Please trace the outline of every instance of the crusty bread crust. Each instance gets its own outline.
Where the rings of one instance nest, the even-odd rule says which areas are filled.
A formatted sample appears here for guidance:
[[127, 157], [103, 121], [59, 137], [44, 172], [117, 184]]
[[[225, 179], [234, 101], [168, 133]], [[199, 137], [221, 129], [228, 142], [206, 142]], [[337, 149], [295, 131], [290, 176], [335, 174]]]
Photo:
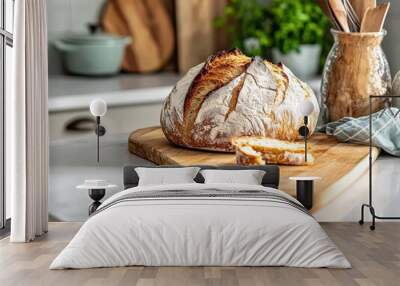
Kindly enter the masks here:
[[225, 152], [235, 152], [235, 147], [231, 142], [231, 137], [250, 136], [259, 136], [294, 142], [300, 138], [298, 130], [303, 124], [304, 118], [298, 106], [306, 99], [314, 105], [314, 111], [309, 117], [309, 124], [310, 136], [314, 131], [317, 124], [319, 112], [318, 101], [310, 87], [294, 76], [288, 68], [282, 65], [276, 65], [257, 57], [252, 59], [244, 55], [237, 50], [226, 52], [221, 52], [189, 70], [177, 83], [164, 103], [160, 120], [163, 131], [167, 139], [177, 145], [197, 149]]
[[252, 59], [244, 55], [243, 55], [241, 51], [237, 49], [229, 51], [222, 51], [208, 58], [205, 64], [198, 75], [194, 79], [185, 98], [184, 105], [183, 130], [183, 135], [186, 141], [191, 137], [193, 125], [203, 102], [210, 93], [220, 88], [231, 81], [238, 76], [245, 72]]

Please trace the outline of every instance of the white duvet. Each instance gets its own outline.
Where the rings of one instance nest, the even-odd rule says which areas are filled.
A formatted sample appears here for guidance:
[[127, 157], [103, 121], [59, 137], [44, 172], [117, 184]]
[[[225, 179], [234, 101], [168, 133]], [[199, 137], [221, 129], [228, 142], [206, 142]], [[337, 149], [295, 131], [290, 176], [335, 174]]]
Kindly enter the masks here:
[[207, 189], [226, 190], [261, 190], [275, 193], [295, 200], [281, 191], [260, 186], [231, 184], [181, 184], [173, 185], [136, 187], [116, 194], [108, 199], [101, 205], [104, 209], [87, 220], [73, 239], [51, 264], [50, 269], [108, 267], [135, 265], [156, 266], [281, 266], [349, 268], [350, 264], [313, 217], [290, 205], [254, 198], [167, 198], [158, 198], [128, 201], [123, 201], [104, 208], [111, 202], [132, 192], [179, 190], [194, 190], [203, 191]]

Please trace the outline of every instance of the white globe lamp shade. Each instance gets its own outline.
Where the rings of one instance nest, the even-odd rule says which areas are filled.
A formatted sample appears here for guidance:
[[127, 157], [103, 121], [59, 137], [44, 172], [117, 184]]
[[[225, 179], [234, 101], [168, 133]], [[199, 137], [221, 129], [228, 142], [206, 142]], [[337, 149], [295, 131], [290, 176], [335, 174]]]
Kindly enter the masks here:
[[101, 117], [105, 115], [107, 111], [107, 106], [106, 102], [102, 99], [96, 99], [92, 101], [90, 105], [90, 110], [93, 116], [97, 117], [99, 116]]
[[303, 116], [309, 116], [314, 110], [314, 104], [310, 101], [303, 101], [300, 106], [300, 111]]

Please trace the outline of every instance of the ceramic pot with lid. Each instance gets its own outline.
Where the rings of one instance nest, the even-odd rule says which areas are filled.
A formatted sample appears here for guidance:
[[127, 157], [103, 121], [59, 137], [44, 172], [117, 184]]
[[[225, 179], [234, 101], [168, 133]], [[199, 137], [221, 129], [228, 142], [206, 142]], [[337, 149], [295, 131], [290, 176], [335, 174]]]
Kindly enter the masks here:
[[91, 34], [73, 34], [56, 41], [54, 44], [56, 48], [61, 54], [64, 67], [67, 72], [73, 74], [91, 76], [103, 76], [115, 74], [119, 72], [123, 58], [125, 48], [132, 40], [128, 37], [123, 37], [94, 31], [92, 24], [91, 27]]

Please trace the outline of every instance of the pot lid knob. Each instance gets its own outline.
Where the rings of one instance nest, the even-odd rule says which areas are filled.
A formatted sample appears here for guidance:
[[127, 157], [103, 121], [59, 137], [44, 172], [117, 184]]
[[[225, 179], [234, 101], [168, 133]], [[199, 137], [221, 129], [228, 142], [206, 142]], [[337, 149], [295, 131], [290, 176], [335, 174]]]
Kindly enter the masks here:
[[100, 30], [100, 25], [97, 23], [88, 23], [87, 26], [89, 30], [90, 35], [91, 34], [95, 34], [98, 31]]

